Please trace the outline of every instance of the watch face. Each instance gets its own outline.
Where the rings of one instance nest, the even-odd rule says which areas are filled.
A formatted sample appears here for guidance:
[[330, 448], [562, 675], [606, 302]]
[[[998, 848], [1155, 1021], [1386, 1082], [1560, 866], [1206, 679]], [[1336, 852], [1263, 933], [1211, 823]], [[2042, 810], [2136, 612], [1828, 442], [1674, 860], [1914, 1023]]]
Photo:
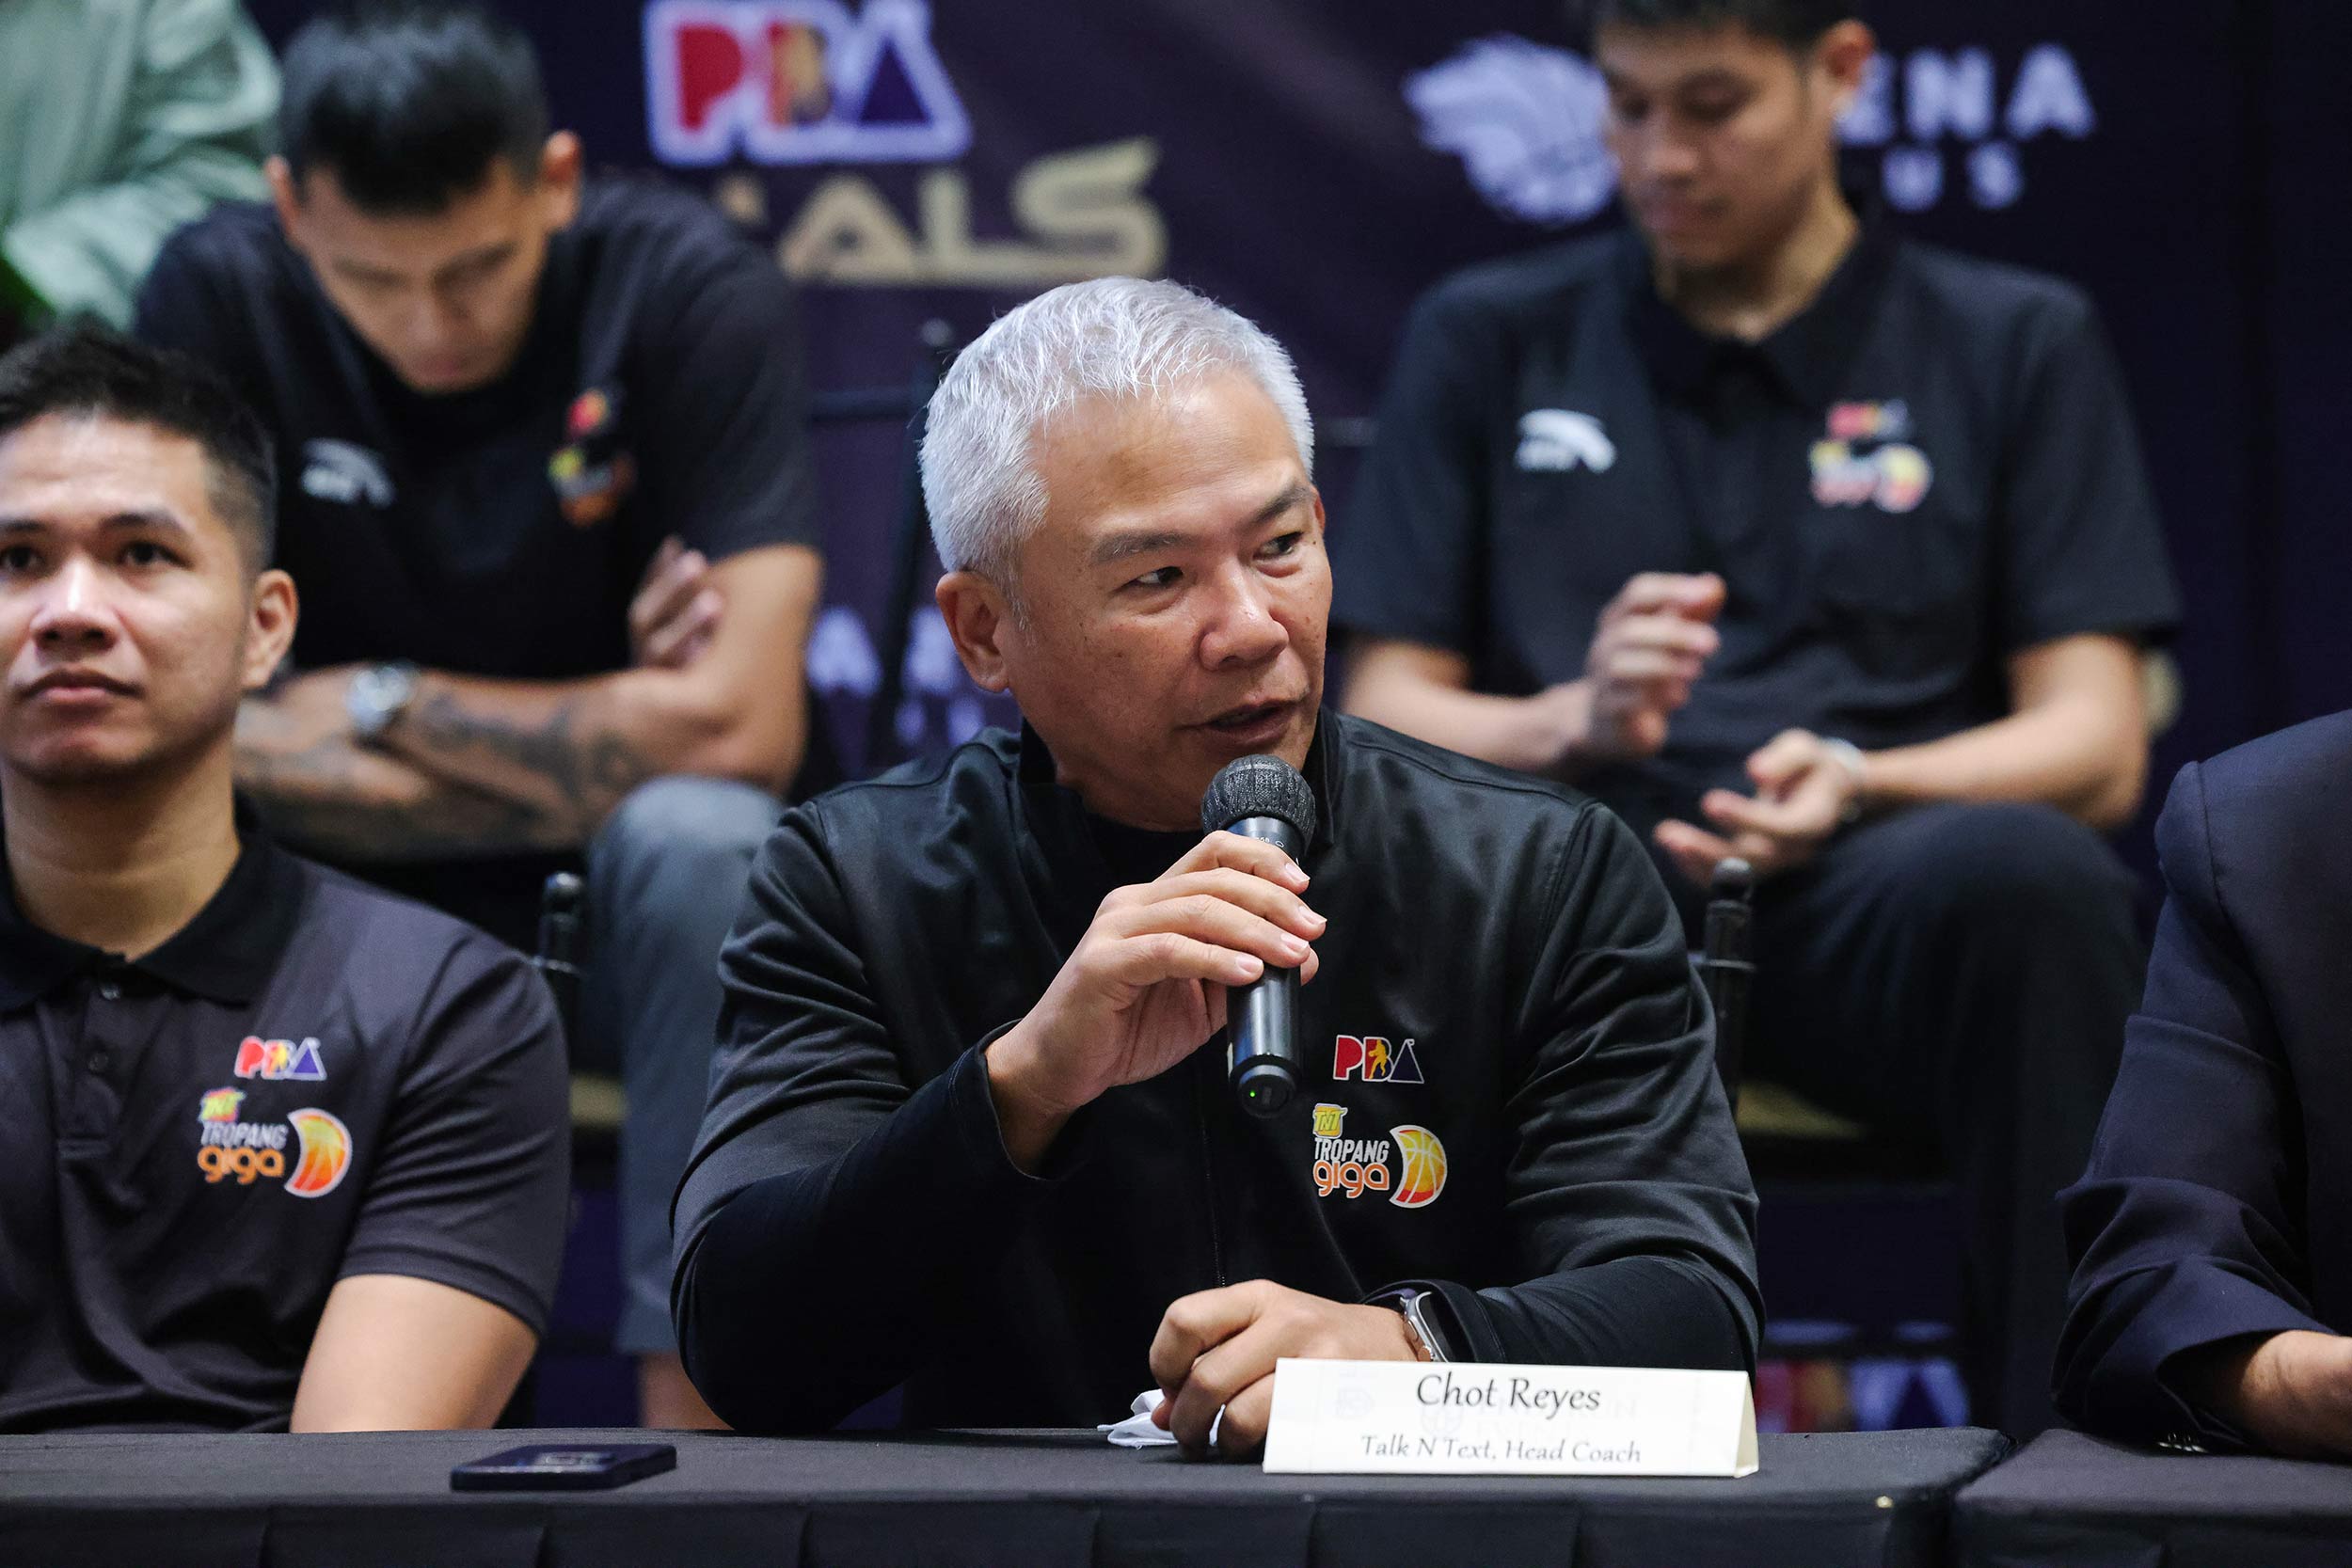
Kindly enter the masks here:
[[372, 666], [356, 674], [349, 689], [348, 712], [356, 732], [364, 739], [379, 735], [401, 712], [414, 693], [418, 675], [414, 666], [393, 664]]

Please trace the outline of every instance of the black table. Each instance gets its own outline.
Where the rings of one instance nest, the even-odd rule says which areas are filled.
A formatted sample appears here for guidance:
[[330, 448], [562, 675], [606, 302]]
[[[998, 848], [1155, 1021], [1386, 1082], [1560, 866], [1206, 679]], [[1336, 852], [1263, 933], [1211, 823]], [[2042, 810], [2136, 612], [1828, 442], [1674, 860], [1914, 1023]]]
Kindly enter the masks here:
[[2072, 1432], [2052, 1432], [2036, 1439], [2011, 1460], [1964, 1489], [1956, 1509], [1956, 1561], [1976, 1568], [2340, 1568], [2352, 1561], [2352, 1467], [2254, 1457], [2169, 1453], [2114, 1444]]
[[0, 1437], [0, 1562], [15, 1568], [170, 1564], [174, 1568], [614, 1568], [944, 1564], [1043, 1568], [1068, 1564], [1370, 1565], [1598, 1568], [1855, 1568], [1940, 1564], [1952, 1496], [2008, 1450], [1998, 1433], [1964, 1430], [1763, 1438], [1761, 1473], [1740, 1481], [1267, 1477], [1253, 1465], [1185, 1461], [1172, 1449], [1114, 1450], [1094, 1433], [974, 1433], [785, 1440], [675, 1433], [678, 1468], [608, 1494], [453, 1494], [450, 1466], [523, 1442], [612, 1443], [637, 1435], [619, 1432], [260, 1436]]

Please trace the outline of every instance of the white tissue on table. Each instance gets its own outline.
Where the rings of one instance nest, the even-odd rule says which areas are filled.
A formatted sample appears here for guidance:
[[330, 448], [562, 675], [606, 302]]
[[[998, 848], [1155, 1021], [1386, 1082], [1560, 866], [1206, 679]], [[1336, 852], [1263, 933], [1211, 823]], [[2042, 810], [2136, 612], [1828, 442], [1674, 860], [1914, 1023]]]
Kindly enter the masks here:
[[[1099, 1424], [1097, 1430], [1105, 1433], [1111, 1444], [1124, 1448], [1141, 1448], [1174, 1445], [1177, 1438], [1152, 1421], [1152, 1415], [1165, 1398], [1159, 1389], [1153, 1388], [1138, 1394], [1132, 1402], [1130, 1418], [1116, 1423]], [[1221, 1409], [1211, 1427], [1210, 1445], [1214, 1449], [1223, 1413]]]

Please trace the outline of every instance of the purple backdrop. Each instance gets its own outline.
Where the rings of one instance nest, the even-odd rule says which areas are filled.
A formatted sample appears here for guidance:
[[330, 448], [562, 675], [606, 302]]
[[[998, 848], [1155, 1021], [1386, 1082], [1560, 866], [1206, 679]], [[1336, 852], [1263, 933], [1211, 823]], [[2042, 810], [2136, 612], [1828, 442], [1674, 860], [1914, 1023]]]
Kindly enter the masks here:
[[[1267, 325], [1297, 356], [1327, 445], [1319, 471], [1340, 528], [1361, 432], [1410, 298], [1448, 269], [1611, 218], [1608, 170], [1593, 141], [1598, 90], [1552, 0], [1125, 0], [1120, 5], [929, 6], [918, 0], [537, 0], [510, 8], [541, 42], [557, 113], [604, 166], [657, 169], [711, 195], [801, 280], [819, 391], [900, 387], [917, 364], [922, 324], [940, 319], [964, 338], [1041, 286], [1109, 271], [1164, 272], [1207, 290]], [[1869, 8], [1885, 45], [1876, 87], [1847, 126], [1853, 176], [1878, 186], [1913, 232], [2077, 278], [2099, 298], [2125, 366], [2190, 610], [2177, 651], [2185, 706], [2159, 748], [2159, 770], [2292, 721], [2352, 704], [2352, 644], [2338, 609], [2352, 472], [2340, 436], [2349, 397], [2336, 366], [2352, 335], [2350, 232], [2335, 200], [2352, 120], [2334, 66], [2352, 32], [2338, 8], [2192, 0], [2136, 8], [1983, 0], [1965, 8], [1908, 0]], [[865, 727], [902, 484], [903, 426], [878, 418], [828, 424], [820, 437], [832, 589], [810, 664], [846, 762], [867, 766]], [[1004, 712], [967, 689], [933, 618], [923, 612], [909, 648], [898, 748], [933, 748]], [[260, 0], [263, 26], [280, 40], [307, 8]]]

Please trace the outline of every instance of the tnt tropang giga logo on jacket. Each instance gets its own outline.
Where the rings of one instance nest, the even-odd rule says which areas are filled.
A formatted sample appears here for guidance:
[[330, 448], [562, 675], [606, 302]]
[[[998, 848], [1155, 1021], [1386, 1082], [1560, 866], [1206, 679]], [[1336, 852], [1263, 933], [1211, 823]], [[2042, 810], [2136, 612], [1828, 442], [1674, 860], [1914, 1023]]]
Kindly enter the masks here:
[[1386, 1137], [1347, 1137], [1345, 1131], [1346, 1106], [1324, 1101], [1315, 1105], [1313, 1115], [1313, 1179], [1318, 1196], [1327, 1198], [1338, 1193], [1352, 1200], [1370, 1193], [1387, 1193], [1392, 1205], [1408, 1209], [1425, 1208], [1441, 1195], [1447, 1173], [1447, 1158], [1441, 1140], [1427, 1128], [1409, 1124], [1390, 1129]]

